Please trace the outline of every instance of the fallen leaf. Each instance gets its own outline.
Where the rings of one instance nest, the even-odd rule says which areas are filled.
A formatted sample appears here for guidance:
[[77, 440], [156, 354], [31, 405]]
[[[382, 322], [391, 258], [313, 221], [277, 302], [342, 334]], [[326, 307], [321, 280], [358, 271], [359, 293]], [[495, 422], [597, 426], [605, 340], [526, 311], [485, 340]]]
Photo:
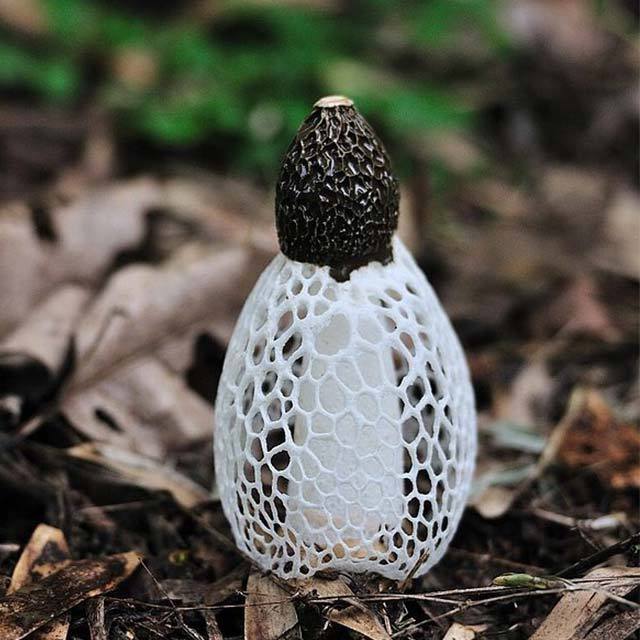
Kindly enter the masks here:
[[23, 587], [0, 600], [0, 636], [5, 640], [20, 640], [86, 599], [102, 594], [113, 589], [130, 575], [139, 565], [139, 556], [133, 552], [128, 552], [94, 560], [83, 560], [72, 562], [60, 570], [37, 582]]
[[230, 248], [204, 253], [199, 250], [186, 249], [165, 265], [159, 268], [143, 265], [134, 265], [121, 270], [114, 275], [101, 295], [88, 310], [78, 329], [77, 340], [79, 367], [73, 382], [74, 387], [86, 386], [123, 362], [145, 353], [182, 336], [193, 324], [210, 325], [226, 322], [219, 334], [226, 339], [245, 298], [258, 273], [258, 265], [263, 266], [266, 260], [243, 248]]
[[611, 586], [603, 585], [599, 591], [591, 590], [572, 591], [565, 593], [544, 621], [529, 640], [582, 640], [591, 629], [600, 609], [609, 598], [607, 592], [619, 596], [624, 596], [638, 586], [638, 579], [640, 579], [640, 569], [628, 567], [602, 567], [589, 572], [586, 576], [593, 579], [596, 586], [600, 579], [606, 576], [626, 577], [635, 579], [620, 585]]
[[357, 604], [351, 604], [342, 610], [331, 609], [328, 616], [331, 621], [357, 632], [372, 640], [390, 640], [390, 636], [374, 612], [358, 601], [350, 587], [340, 578], [328, 580], [317, 577], [313, 577], [305, 580], [294, 581], [295, 587], [304, 595], [315, 594], [322, 598], [338, 598], [348, 603], [353, 602]]
[[480, 147], [472, 138], [455, 131], [437, 130], [429, 134], [425, 142], [428, 146], [430, 157], [436, 158], [454, 172], [462, 174], [468, 174], [486, 164], [486, 160]]
[[485, 431], [492, 436], [492, 440], [495, 447], [503, 449], [509, 449], [523, 453], [540, 454], [544, 449], [546, 441], [545, 437], [529, 428], [522, 427], [520, 423], [515, 424], [508, 421], [497, 421], [490, 424], [486, 427]]
[[531, 214], [532, 203], [523, 190], [517, 188], [507, 183], [494, 178], [487, 178], [473, 182], [466, 197], [474, 204], [505, 218], [522, 219]]
[[486, 625], [477, 625], [469, 626], [454, 622], [449, 628], [444, 636], [443, 640], [474, 640], [480, 632], [484, 631], [489, 627]]
[[67, 282], [89, 285], [97, 284], [104, 275], [118, 253], [138, 246], [145, 235], [145, 212], [159, 202], [160, 192], [156, 183], [149, 179], [139, 179], [89, 191], [69, 204], [50, 211], [54, 239], [44, 240], [38, 238], [27, 206], [12, 205], [0, 210], [0, 299], [4, 302], [0, 308], [0, 335], [13, 328], [39, 300], [57, 286]]
[[278, 250], [278, 244], [272, 217], [273, 213], [272, 205], [261, 191], [252, 188], [246, 181], [206, 174], [205, 179], [198, 179], [179, 177], [169, 179], [163, 185], [163, 202], [173, 215], [191, 224], [196, 223], [206, 236], [214, 240], [221, 240], [227, 243], [253, 247], [269, 254], [275, 254]]
[[474, 482], [475, 488], [469, 502], [485, 519], [494, 519], [502, 516], [507, 512], [524, 487], [535, 476], [537, 469], [535, 463], [525, 464], [518, 466], [511, 465], [507, 466], [500, 461], [485, 460], [477, 466]]
[[603, 481], [615, 488], [640, 487], [640, 431], [632, 425], [618, 421], [601, 394], [594, 390], [578, 390], [572, 395], [567, 412], [551, 437], [553, 452], [557, 460], [572, 468], [591, 467]]
[[585, 637], [584, 640], [608, 640], [615, 639], [632, 638], [634, 633], [640, 629], [640, 616], [636, 610], [628, 610], [620, 613], [593, 628]]
[[560, 331], [565, 335], [589, 335], [604, 341], [614, 341], [620, 338], [620, 331], [611, 318], [604, 303], [600, 299], [600, 292], [593, 278], [582, 273], [574, 279], [563, 289], [559, 293], [553, 301], [546, 305], [534, 319], [535, 324], [539, 325], [538, 332], [544, 335], [550, 335]]
[[88, 298], [88, 293], [83, 287], [68, 285], [56, 290], [30, 313], [25, 322], [0, 342], [0, 366], [5, 376], [12, 376], [14, 381], [20, 381], [23, 376], [28, 377], [28, 371], [38, 366], [43, 367], [42, 385], [33, 385], [33, 377], [23, 390], [18, 388], [10, 389], [9, 392], [31, 394], [46, 391], [58, 378], [69, 352], [72, 334], [80, 313]]
[[207, 585], [206, 592], [204, 596], [204, 601], [206, 605], [214, 605], [222, 602], [232, 595], [240, 591], [245, 576], [248, 570], [246, 562], [241, 564], [218, 580], [212, 583]]
[[37, 569], [41, 565], [51, 565], [69, 558], [69, 549], [62, 530], [40, 523], [36, 528], [24, 549], [15, 567], [11, 578], [11, 582], [7, 593], [10, 594], [35, 580], [45, 578], [48, 574], [42, 573]]
[[619, 190], [613, 198], [605, 214], [605, 224], [602, 245], [595, 254], [597, 264], [610, 271], [637, 280], [640, 276], [640, 227], [638, 220], [638, 213], [640, 209], [640, 197], [635, 189], [626, 187]]
[[339, 611], [332, 611], [329, 615], [330, 620], [359, 633], [371, 640], [390, 640], [391, 637], [376, 616], [370, 610], [364, 610], [353, 605]]
[[119, 449], [108, 444], [92, 442], [78, 445], [67, 450], [68, 456], [103, 466], [113, 472], [121, 481], [150, 490], [163, 490], [168, 492], [173, 496], [177, 503], [188, 509], [211, 498], [209, 493], [202, 487], [172, 468], [126, 450]]
[[598, 67], [610, 44], [611, 34], [599, 26], [596, 20], [596, 12], [591, 11], [590, 7], [581, 2], [550, 1], [541, 3], [534, 0], [518, 0], [506, 6], [505, 16], [510, 32], [518, 43], [539, 51], [549, 63], [564, 68], [589, 68]]
[[[606, 174], [574, 165], [552, 165], [546, 167], [541, 175], [539, 187], [546, 214], [555, 224], [559, 224], [571, 231], [571, 242], [591, 247], [593, 235], [599, 229], [602, 218], [601, 212], [607, 200], [608, 182]], [[580, 211], [580, 216], [576, 217], [575, 212]]]
[[143, 239], [146, 227], [145, 218], [147, 211], [161, 202], [161, 190], [156, 181], [148, 178], [141, 178], [130, 181], [115, 183], [111, 186], [92, 189], [72, 202], [51, 213], [56, 239], [51, 249], [49, 269], [54, 280], [60, 283], [71, 279], [85, 283], [96, 283], [101, 279], [117, 254], [137, 247]]
[[90, 307], [79, 325], [76, 338], [78, 368], [65, 393], [61, 410], [74, 426], [92, 440], [99, 440], [154, 457], [162, 457], [169, 450], [185, 447], [210, 437], [213, 428], [211, 406], [186, 385], [182, 376], [192, 357], [195, 338], [202, 333], [216, 335], [224, 344], [230, 335], [246, 295], [269, 256], [242, 248], [232, 248], [203, 253], [201, 248], [190, 248], [181, 252], [162, 267], [136, 265], [120, 270]]
[[209, 438], [213, 427], [212, 407], [188, 388], [184, 380], [154, 358], [142, 356], [101, 378], [80, 393], [69, 393], [63, 404], [63, 412], [79, 431], [92, 440], [102, 441], [152, 457], [161, 458], [169, 451]]
[[250, 574], [247, 584], [247, 593], [244, 612], [244, 640], [277, 640], [298, 624], [297, 614], [289, 593], [280, 587], [267, 576], [255, 571]]
[[[60, 568], [63, 562], [69, 558], [69, 550], [63, 531], [41, 523], [36, 528], [24, 549], [14, 569], [7, 594], [12, 594], [22, 587], [35, 581], [46, 577]], [[63, 640], [67, 637], [69, 626], [69, 616], [64, 614], [35, 631], [31, 636], [32, 640]]]
[[27, 207], [20, 205], [11, 205], [0, 210], [0, 299], [4, 302], [0, 307], [0, 336], [13, 328], [17, 323], [27, 316], [29, 309], [35, 302], [40, 291], [39, 281], [43, 275], [45, 261], [42, 256], [40, 242], [33, 227]]
[[516, 490], [514, 487], [490, 486], [476, 499], [471, 503], [482, 517], [486, 519], [494, 519], [503, 516], [510, 508], [516, 496]]
[[523, 428], [530, 428], [543, 426], [548, 410], [551, 396], [554, 389], [553, 379], [549, 372], [547, 362], [549, 354], [543, 350], [536, 353], [524, 364], [508, 387], [496, 384], [493, 412], [498, 421], [507, 422]]

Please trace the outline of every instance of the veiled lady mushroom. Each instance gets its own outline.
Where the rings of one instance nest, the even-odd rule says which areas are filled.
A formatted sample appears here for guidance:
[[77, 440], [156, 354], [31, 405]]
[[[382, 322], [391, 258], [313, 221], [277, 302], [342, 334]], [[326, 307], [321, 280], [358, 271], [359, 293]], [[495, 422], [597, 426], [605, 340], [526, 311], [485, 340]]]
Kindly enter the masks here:
[[302, 125], [284, 157], [276, 194], [276, 221], [281, 251], [260, 277], [241, 314], [227, 352], [216, 401], [215, 459], [218, 490], [237, 545], [264, 567], [285, 578], [311, 575], [322, 569], [374, 572], [393, 579], [404, 579], [416, 565], [420, 576], [441, 558], [456, 529], [468, 495], [476, 447], [476, 427], [473, 393], [463, 351], [448, 319], [430, 285], [395, 232], [398, 214], [399, 188], [381, 141], [347, 98], [331, 97], [320, 100]]

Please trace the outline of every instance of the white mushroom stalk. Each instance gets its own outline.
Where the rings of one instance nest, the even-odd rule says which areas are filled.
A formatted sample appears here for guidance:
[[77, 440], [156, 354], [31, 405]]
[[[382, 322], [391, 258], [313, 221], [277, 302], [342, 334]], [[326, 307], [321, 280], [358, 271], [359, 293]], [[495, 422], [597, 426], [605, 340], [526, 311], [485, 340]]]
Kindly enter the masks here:
[[264, 567], [285, 578], [309, 576], [321, 570], [369, 571], [402, 580], [419, 564], [416, 576], [424, 573], [441, 558], [458, 525], [469, 491], [476, 446], [476, 426], [473, 393], [464, 354], [443, 308], [410, 254], [396, 235], [399, 190], [382, 143], [347, 98], [326, 98], [318, 102], [285, 155], [276, 194], [276, 221], [282, 251], [264, 271], [244, 306], [229, 346], [216, 398], [215, 458], [217, 487], [237, 545]]

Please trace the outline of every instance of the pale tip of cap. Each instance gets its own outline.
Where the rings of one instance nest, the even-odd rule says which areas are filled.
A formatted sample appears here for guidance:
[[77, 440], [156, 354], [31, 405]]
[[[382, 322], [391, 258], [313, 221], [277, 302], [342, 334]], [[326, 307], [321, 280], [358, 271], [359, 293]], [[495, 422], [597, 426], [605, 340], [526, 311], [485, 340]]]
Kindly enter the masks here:
[[330, 96], [326, 96], [318, 100], [314, 105], [314, 107], [321, 108], [329, 108], [342, 106], [346, 106], [348, 107], [353, 106], [353, 101], [346, 97], [337, 95]]

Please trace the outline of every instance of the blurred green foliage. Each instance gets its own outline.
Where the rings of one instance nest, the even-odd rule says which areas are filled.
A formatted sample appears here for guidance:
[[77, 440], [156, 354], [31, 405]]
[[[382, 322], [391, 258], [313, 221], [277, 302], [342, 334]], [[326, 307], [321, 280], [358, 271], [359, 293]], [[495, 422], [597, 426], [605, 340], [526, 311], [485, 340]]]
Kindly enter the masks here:
[[[107, 107], [115, 114], [122, 132], [162, 145], [189, 148], [216, 140], [227, 156], [227, 166], [272, 180], [284, 149], [313, 102], [323, 94], [349, 94], [387, 139], [395, 140], [399, 150], [415, 136], [426, 132], [469, 127], [474, 116], [474, 105], [451, 79], [451, 63], [471, 75], [508, 51], [508, 44], [496, 21], [496, 0], [431, 0], [399, 3], [376, 0], [359, 1], [334, 10], [275, 3], [215, 2], [215, 11], [207, 18], [186, 10], [167, 17], [160, 12], [125, 9], [126, 4], [79, 0], [41, 0], [46, 14], [47, 31], [37, 39], [18, 39], [0, 32], [0, 87], [27, 92], [46, 102], [71, 105], [87, 100]], [[395, 159], [401, 170], [409, 160], [400, 152]]]

